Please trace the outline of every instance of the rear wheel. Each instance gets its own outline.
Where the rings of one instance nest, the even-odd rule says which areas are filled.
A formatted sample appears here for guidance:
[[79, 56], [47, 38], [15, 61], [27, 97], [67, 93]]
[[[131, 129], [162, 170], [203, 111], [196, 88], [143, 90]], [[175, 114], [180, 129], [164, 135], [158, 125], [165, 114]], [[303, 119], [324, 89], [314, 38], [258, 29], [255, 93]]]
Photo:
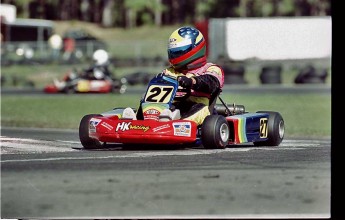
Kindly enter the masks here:
[[222, 149], [226, 147], [228, 143], [230, 132], [229, 126], [224, 116], [218, 115], [210, 115], [205, 118], [205, 119], [201, 128], [201, 138], [204, 148], [211, 149]]
[[254, 142], [255, 147], [256, 146], [279, 146], [279, 145], [282, 141], [284, 137], [285, 129], [284, 121], [280, 113], [276, 112], [268, 111], [259, 111], [256, 113], [268, 113], [269, 117], [267, 126], [268, 132], [267, 130], [268, 133], [267, 137], [269, 138], [265, 141], [258, 142]]
[[99, 141], [90, 137], [89, 134], [90, 120], [92, 117], [103, 116], [99, 114], [88, 114], [90, 115], [86, 115], [81, 119], [79, 129], [79, 136], [82, 146], [86, 149], [98, 149], [103, 147], [103, 146], [102, 142]]

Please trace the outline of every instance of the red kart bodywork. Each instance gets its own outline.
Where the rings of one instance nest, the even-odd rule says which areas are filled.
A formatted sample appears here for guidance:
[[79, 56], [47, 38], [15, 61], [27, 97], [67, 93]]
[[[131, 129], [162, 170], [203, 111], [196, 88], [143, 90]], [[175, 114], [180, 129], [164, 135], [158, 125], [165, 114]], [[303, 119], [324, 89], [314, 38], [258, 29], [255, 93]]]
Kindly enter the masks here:
[[99, 116], [101, 117], [94, 117], [90, 119], [89, 130], [89, 136], [103, 142], [138, 144], [171, 144], [192, 143], [196, 141], [197, 133], [197, 125], [194, 121], [178, 120], [163, 122], [152, 120], [136, 120], [120, 119], [116, 116], [108, 117]]
[[[195, 122], [187, 120], [175, 120], [164, 122], [153, 120], [142, 120], [122, 119], [116, 115], [114, 116], [96, 116], [91, 118], [89, 124], [89, 136], [102, 142], [112, 143], [135, 144], [181, 144], [194, 143], [198, 141], [198, 127]], [[264, 123], [262, 122], [268, 120], [268, 114], [264, 113], [247, 113], [240, 115], [228, 116], [226, 119], [231, 128], [230, 136], [228, 142], [229, 145], [241, 144], [244, 143], [258, 141], [261, 139], [267, 139], [266, 131], [267, 127], [263, 128]]]
[[[112, 83], [108, 80], [94, 80], [80, 79], [77, 83], [73, 88], [74, 92], [81, 93], [110, 93], [112, 90]], [[64, 88], [62, 89], [57, 88], [54, 84], [49, 84], [44, 88], [44, 92], [49, 93], [54, 93], [65, 92]]]
[[105, 76], [97, 78], [92, 75], [90, 75], [90, 71], [79, 73], [74, 70], [66, 73], [60, 81], [55, 79], [53, 83], [46, 85], [43, 90], [46, 93], [105, 93], [118, 92], [122, 94], [126, 91], [127, 86], [126, 85], [126, 81], [122, 79], [117, 79], [110, 76]]
[[48, 84], [48, 85], [44, 87], [44, 92], [47, 93], [56, 93], [60, 92], [58, 88], [53, 84]]

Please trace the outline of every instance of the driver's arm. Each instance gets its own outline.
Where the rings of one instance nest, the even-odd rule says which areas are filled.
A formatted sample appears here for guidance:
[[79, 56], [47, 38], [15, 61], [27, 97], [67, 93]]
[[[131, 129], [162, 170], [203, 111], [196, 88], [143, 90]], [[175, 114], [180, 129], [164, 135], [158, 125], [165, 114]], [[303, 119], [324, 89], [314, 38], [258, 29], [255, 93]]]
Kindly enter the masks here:
[[218, 90], [220, 88], [220, 84], [218, 79], [215, 76], [207, 74], [205, 75], [204, 75], [193, 77], [194, 81], [195, 79], [195, 84], [193, 80], [192, 89], [195, 89], [193, 90], [203, 92], [211, 94]]
[[178, 77], [179, 85], [185, 88], [190, 88], [196, 91], [212, 94], [220, 88], [220, 84], [218, 79], [214, 76], [209, 74], [205, 74], [205, 75], [191, 77], [191, 78], [184, 76], [182, 76]]

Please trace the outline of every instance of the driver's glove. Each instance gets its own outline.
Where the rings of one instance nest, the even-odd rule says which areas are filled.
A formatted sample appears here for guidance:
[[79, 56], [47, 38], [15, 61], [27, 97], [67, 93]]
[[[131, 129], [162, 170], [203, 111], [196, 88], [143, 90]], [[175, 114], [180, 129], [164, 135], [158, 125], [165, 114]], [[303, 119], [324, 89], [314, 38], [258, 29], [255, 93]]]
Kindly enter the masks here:
[[179, 86], [180, 86], [187, 89], [191, 89], [193, 84], [193, 80], [192, 79], [185, 76], [179, 76], [178, 79]]

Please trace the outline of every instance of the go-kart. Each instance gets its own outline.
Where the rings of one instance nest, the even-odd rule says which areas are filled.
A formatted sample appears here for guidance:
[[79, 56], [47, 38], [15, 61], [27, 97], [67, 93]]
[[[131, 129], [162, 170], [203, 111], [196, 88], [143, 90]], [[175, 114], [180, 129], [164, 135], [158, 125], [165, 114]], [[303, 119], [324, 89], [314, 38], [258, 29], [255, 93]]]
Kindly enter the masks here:
[[[145, 146], [145, 144], [154, 145], [176, 145], [180, 146], [187, 145], [203, 146], [205, 148], [226, 148], [226, 146], [247, 143], [252, 143], [256, 146], [277, 146], [283, 141], [285, 128], [283, 119], [280, 113], [272, 111], [259, 111], [255, 113], [245, 112], [244, 105], [228, 105], [220, 97], [221, 90], [211, 97], [210, 102], [210, 111], [212, 114], [206, 117], [202, 125], [198, 125], [193, 121], [182, 119], [180, 117], [179, 110], [174, 107], [174, 100], [185, 99], [190, 93], [190, 92], [180, 88], [178, 84], [177, 79], [163, 74], [158, 74], [149, 83], [146, 91], [140, 102], [138, 109], [131, 108], [136, 112], [136, 118], [126, 118], [123, 113], [125, 108], [115, 108], [101, 114], [90, 114], [86, 115], [81, 119], [79, 127], [79, 136], [82, 146], [86, 149], [90, 149], [105, 148], [113, 144], [128, 145], [136, 145]], [[167, 108], [172, 109], [173, 117], [170, 121], [160, 115]], [[216, 104], [218, 98], [221, 100], [222, 104]]]
[[[98, 72], [101, 77], [95, 78], [91, 72], [83, 72], [79, 73], [74, 69], [67, 72], [61, 80], [54, 79], [53, 83], [49, 84], [44, 87], [44, 93], [64, 93], [68, 94], [75, 93], [118, 93], [122, 94], [126, 92], [127, 87], [127, 83], [125, 79], [119, 79], [109, 76], [102, 74], [104, 73]], [[98, 71], [97, 69], [93, 71]]]

